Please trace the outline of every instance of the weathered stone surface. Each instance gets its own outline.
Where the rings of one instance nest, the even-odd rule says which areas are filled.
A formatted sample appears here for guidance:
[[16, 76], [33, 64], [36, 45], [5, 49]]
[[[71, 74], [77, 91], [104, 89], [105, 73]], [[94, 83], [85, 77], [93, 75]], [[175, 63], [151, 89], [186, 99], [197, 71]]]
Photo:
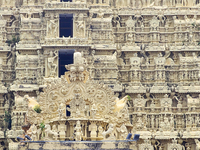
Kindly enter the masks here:
[[[183, 148], [192, 150], [199, 149], [200, 124], [199, 120], [200, 71], [199, 67], [200, 61], [199, 56], [200, 48], [199, 44], [200, 40], [199, 32], [200, 16], [200, 4], [198, 0], [93, 0], [72, 0], [72, 2], [60, 2], [60, 0], [0, 0], [0, 72], [0, 141], [4, 141], [0, 148], [9, 148], [7, 143], [11, 143], [10, 148], [15, 147], [12, 143], [16, 137], [22, 134], [21, 126], [27, 129], [29, 128], [26, 118], [27, 114], [27, 104], [29, 100], [28, 95], [41, 103], [46, 99], [56, 100], [58, 102], [50, 105], [45, 104], [41, 106], [48, 111], [46, 117], [37, 116], [32, 118], [36, 127], [31, 127], [34, 132], [33, 138], [39, 138], [35, 131], [39, 129], [38, 125], [44, 120], [45, 122], [52, 121], [46, 129], [55, 141], [59, 134], [62, 139], [72, 140], [73, 129], [65, 134], [66, 126], [76, 127], [76, 123], [73, 119], [70, 124], [65, 126], [63, 122], [53, 128], [53, 118], [57, 117], [62, 119], [65, 109], [64, 107], [66, 103], [61, 104], [60, 102], [68, 102], [75, 97], [71, 91], [67, 91], [68, 87], [60, 87], [62, 80], [58, 79], [59, 73], [59, 56], [58, 54], [60, 49], [73, 49], [81, 53], [84, 58], [80, 61], [87, 66], [87, 72], [75, 78], [72, 74], [67, 73], [68, 78], [66, 86], [78, 78], [85, 76], [91, 80], [95, 80], [112, 88], [115, 93], [120, 99], [126, 95], [130, 96], [126, 106], [129, 114], [124, 116], [129, 118], [133, 128], [127, 126], [128, 132], [141, 134], [141, 140], [139, 144], [142, 149], [166, 149], [179, 149]], [[60, 33], [59, 18], [61, 14], [73, 14], [73, 36], [67, 37], [59, 37]], [[104, 129], [94, 125], [94, 121], [87, 124], [81, 124], [80, 126], [90, 126], [88, 130], [88, 135], [92, 134], [92, 140], [96, 139], [101, 140], [104, 136], [93, 130], [100, 130], [100, 133], [108, 129], [106, 123]], [[94, 117], [98, 118], [97, 111], [100, 107], [95, 103], [86, 107], [89, 111], [83, 112], [83, 110], [72, 112], [74, 116], [93, 113], [90, 119]], [[59, 94], [55, 91], [45, 98], [41, 93], [50, 82], [51, 88], [55, 87], [57, 81], [59, 81]], [[103, 95], [101, 91], [93, 91], [95, 87], [90, 88], [92, 89], [87, 89], [93, 99], [100, 99]], [[10, 114], [12, 123], [10, 128], [9, 122], [5, 117], [5, 112]], [[118, 127], [125, 136], [126, 132], [123, 132], [121, 123]], [[55, 97], [58, 95], [62, 95], [59, 100]], [[80, 104], [87, 105], [88, 101]], [[65, 130], [61, 132], [56, 131], [61, 129]], [[112, 98], [107, 94], [107, 99]], [[80, 129], [78, 124], [76, 129]]]

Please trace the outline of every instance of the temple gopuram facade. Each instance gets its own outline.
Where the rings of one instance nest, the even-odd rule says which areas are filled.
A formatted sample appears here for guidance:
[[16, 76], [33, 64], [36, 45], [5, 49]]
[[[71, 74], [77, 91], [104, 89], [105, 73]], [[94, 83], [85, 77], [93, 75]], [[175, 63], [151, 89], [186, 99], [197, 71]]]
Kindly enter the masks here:
[[[16, 145], [16, 137], [25, 133], [22, 128], [34, 123], [28, 120], [29, 114], [28, 103], [36, 102], [50, 114], [44, 119], [38, 119], [35, 124], [41, 124], [45, 119], [49, 121], [48, 130], [60, 130], [48, 118], [52, 118], [51, 114], [62, 109], [61, 119], [63, 114], [70, 118], [70, 107], [72, 100], [81, 99], [76, 92], [69, 99], [66, 104], [54, 103], [53, 100], [57, 100], [56, 94], [60, 92], [55, 91], [48, 95], [49, 85], [58, 87], [66, 82], [66, 90], [70, 87], [69, 83], [76, 82], [73, 76], [80, 80], [87, 77], [91, 81], [90, 88], [95, 83], [89, 92], [94, 93], [93, 89], [100, 88], [94, 96], [90, 103], [86, 99], [81, 113], [94, 121], [95, 116], [90, 116], [92, 111], [100, 110], [101, 103], [96, 104], [95, 99], [105, 99], [109, 101], [109, 97], [105, 98], [105, 91], [111, 90], [118, 99], [127, 98], [126, 109], [128, 113], [122, 117], [129, 118], [130, 123], [119, 125], [127, 130], [127, 133], [140, 134], [140, 138], [137, 144], [137, 150], [200, 150], [200, 144], [200, 29], [200, 0], [194, 0], [0, 0], [0, 150], [15, 149]], [[100, 127], [105, 131], [110, 129], [109, 121], [101, 120], [103, 126], [93, 123], [96, 121], [76, 122], [69, 123], [62, 126], [63, 131], [66, 125], [73, 129], [78, 127], [93, 138], [80, 139], [90, 141], [104, 138], [99, 134]], [[73, 72], [73, 68], [64, 67], [73, 63], [73, 54], [77, 52], [81, 53], [82, 61], [80, 65], [85, 65], [82, 69], [84, 77], [78, 77], [75, 73], [68, 76], [69, 80], [63, 78], [68, 70]], [[69, 130], [70, 133], [56, 133], [60, 136], [52, 138], [56, 140], [73, 140], [73, 130]], [[43, 100], [46, 93], [53, 101], [48, 103]], [[61, 93], [65, 95], [69, 91], [62, 89]], [[118, 127], [113, 119], [113, 128]], [[124, 129], [116, 130], [116, 135]], [[75, 110], [74, 115], [80, 114]], [[62, 99], [68, 97], [63, 95]], [[113, 102], [109, 107], [114, 106]]]

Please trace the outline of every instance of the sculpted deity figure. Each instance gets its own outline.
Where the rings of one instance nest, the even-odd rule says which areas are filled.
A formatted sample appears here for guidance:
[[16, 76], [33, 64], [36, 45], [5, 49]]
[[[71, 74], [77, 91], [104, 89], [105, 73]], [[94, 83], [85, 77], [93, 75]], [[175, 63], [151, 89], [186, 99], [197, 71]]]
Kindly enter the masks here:
[[76, 123], [76, 127], [74, 128], [75, 134], [75, 140], [77, 141], [81, 141], [83, 134], [81, 128], [80, 122], [79, 119]]
[[128, 133], [127, 129], [124, 123], [120, 128], [117, 128], [117, 130], [119, 133], [120, 140], [125, 140]]
[[33, 141], [36, 141], [37, 139], [37, 128], [34, 123], [31, 127], [31, 136]]
[[54, 137], [54, 138], [57, 142], [58, 135], [58, 131], [55, 124], [54, 126], [53, 124], [52, 130]]
[[93, 104], [91, 110], [91, 115], [93, 119], [94, 119], [96, 115], [97, 109], [95, 104]]
[[51, 126], [49, 124], [45, 124], [45, 137], [48, 138], [50, 133], [51, 133]]
[[53, 38], [53, 37], [56, 38], [58, 33], [58, 19], [53, 19], [55, 20], [49, 20], [47, 26], [47, 36]]
[[76, 22], [76, 37], [81, 38], [85, 37], [84, 36], [84, 29], [85, 31], [84, 27], [85, 29], [84, 17], [83, 19], [84, 15], [83, 14], [79, 14], [78, 18]]
[[98, 135], [99, 138], [103, 138], [102, 133], [103, 133], [103, 129], [101, 125], [98, 127], [98, 132], [99, 130]]
[[51, 51], [50, 52], [50, 57], [48, 59], [48, 63], [49, 73], [49, 77], [55, 77], [56, 74], [57, 64], [54, 63], [55, 60], [58, 56], [57, 52], [55, 50], [54, 53]]
[[58, 110], [56, 111], [58, 111], [58, 115], [59, 119], [62, 119], [63, 118], [63, 114], [64, 108], [63, 110], [63, 105], [62, 102], [59, 106]]
[[89, 131], [91, 131], [90, 136], [91, 134], [91, 138], [96, 138], [97, 133], [97, 129], [96, 122], [91, 122], [91, 125], [89, 125]]

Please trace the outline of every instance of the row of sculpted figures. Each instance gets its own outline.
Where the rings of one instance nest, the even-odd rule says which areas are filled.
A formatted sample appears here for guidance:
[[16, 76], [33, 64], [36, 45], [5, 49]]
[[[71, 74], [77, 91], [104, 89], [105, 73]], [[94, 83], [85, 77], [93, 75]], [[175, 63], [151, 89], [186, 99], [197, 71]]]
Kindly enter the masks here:
[[[161, 6], [165, 7], [170, 6], [168, 7], [173, 7], [180, 6], [178, 7], [185, 6], [189, 6], [189, 7], [198, 5], [199, 4], [199, 0], [110, 0], [110, 4], [113, 5], [114, 5], [119, 8], [126, 7], [137, 7], [139, 8], [144, 7]], [[103, 3], [104, 3], [105, 0], [102, 2], [102, 1], [103, 0], [96, 0], [96, 3], [100, 3], [100, 2], [101, 1], [101, 3]]]

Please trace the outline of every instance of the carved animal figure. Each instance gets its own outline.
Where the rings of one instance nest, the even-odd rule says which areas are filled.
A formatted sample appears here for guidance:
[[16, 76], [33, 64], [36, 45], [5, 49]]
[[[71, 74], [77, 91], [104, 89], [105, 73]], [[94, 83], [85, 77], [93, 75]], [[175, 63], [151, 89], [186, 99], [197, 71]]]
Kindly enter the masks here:
[[103, 133], [102, 134], [104, 139], [106, 139], [106, 135], [109, 135], [113, 132], [114, 128], [112, 123], [111, 125], [110, 123], [109, 128], [107, 131], [103, 131]]
[[200, 101], [199, 98], [193, 98], [189, 95], [185, 96], [187, 97], [187, 103], [188, 107], [197, 106], [200, 104], [199, 101]]
[[118, 97], [115, 101], [116, 103], [114, 107], [114, 109], [115, 107], [114, 112], [118, 112], [123, 109], [126, 105], [128, 98], [128, 96], [126, 96], [120, 100], [119, 99]]
[[27, 101], [28, 99], [28, 106], [29, 108], [33, 108], [37, 105], [39, 105], [39, 104], [33, 96], [32, 98], [27, 95], [25, 95], [24, 97]]
[[51, 128], [52, 127], [48, 124], [46, 124], [45, 127], [45, 137], [47, 138], [51, 137], [48, 135], [53, 135], [54, 137], [57, 136], [57, 133], [52, 131]]

